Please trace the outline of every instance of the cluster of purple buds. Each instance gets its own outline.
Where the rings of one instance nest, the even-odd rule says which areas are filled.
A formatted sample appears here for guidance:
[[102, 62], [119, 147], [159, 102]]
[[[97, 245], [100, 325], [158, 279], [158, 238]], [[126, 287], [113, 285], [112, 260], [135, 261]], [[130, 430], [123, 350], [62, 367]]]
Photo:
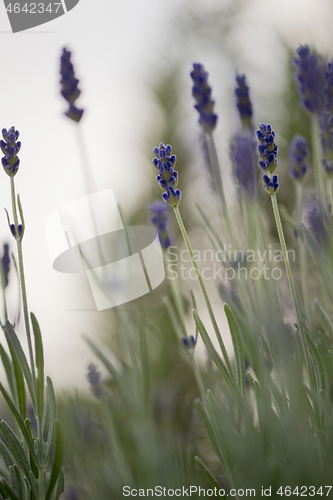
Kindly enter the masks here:
[[237, 87], [235, 88], [236, 102], [237, 107], [239, 112], [240, 118], [244, 127], [251, 127], [252, 123], [252, 115], [253, 113], [252, 108], [252, 104], [250, 100], [249, 93], [249, 88], [246, 83], [246, 79], [245, 75], [237, 75], [236, 78]]
[[328, 112], [332, 112], [333, 98], [333, 60], [327, 63], [327, 65], [326, 70], [324, 75], [326, 84], [324, 89], [325, 103], [325, 110]]
[[195, 107], [199, 114], [199, 122], [205, 132], [210, 132], [214, 130], [216, 126], [218, 117], [214, 112], [215, 101], [213, 101], [211, 96], [212, 90], [208, 82], [208, 74], [205, 70], [203, 65], [199, 63], [194, 63], [192, 72], [190, 74], [193, 81], [192, 94], [196, 102]]
[[176, 189], [178, 181], [178, 172], [173, 169], [176, 162], [176, 156], [172, 152], [172, 148], [170, 145], [166, 145], [162, 142], [158, 147], [155, 147], [153, 151], [155, 156], [152, 161], [154, 166], [158, 172], [158, 174], [156, 178], [160, 186], [164, 192], [162, 195], [163, 200], [171, 206], [173, 207], [177, 207], [181, 199], [181, 190]]
[[189, 351], [194, 350], [194, 349], [196, 345], [197, 339], [191, 335], [188, 337], [184, 336], [181, 338], [183, 345], [184, 348]]
[[309, 45], [301, 45], [296, 50], [296, 56], [294, 60], [294, 64], [296, 69], [296, 79], [299, 85], [299, 91], [301, 98], [301, 103], [306, 110], [311, 113], [320, 113], [323, 106], [323, 97], [324, 83], [322, 63], [318, 55], [310, 50]]
[[90, 384], [93, 395], [97, 397], [100, 396], [101, 392], [101, 374], [98, 370], [98, 367], [93, 363], [89, 363], [88, 367], [87, 378], [87, 379]]
[[257, 137], [260, 143], [258, 146], [258, 152], [260, 157], [259, 164], [263, 171], [273, 173], [277, 166], [277, 156], [278, 148], [275, 142], [275, 133], [272, 129], [270, 125], [266, 124], [261, 124], [256, 132]]
[[304, 160], [308, 157], [309, 153], [308, 143], [307, 139], [297, 133], [293, 139], [290, 146], [290, 150], [289, 155], [290, 155], [291, 163], [289, 171], [290, 175], [297, 181], [302, 181], [308, 169], [308, 165]]
[[0, 146], [3, 153], [5, 155], [2, 159], [2, 164], [5, 171], [10, 177], [14, 177], [18, 171], [20, 160], [17, 156], [21, 148], [21, 142], [17, 142], [20, 134], [15, 128], [16, 127], [11, 127], [8, 131], [5, 129], [2, 130], [2, 135], [4, 140], [0, 140]]
[[266, 174], [263, 177], [263, 182], [265, 190], [271, 195], [276, 193], [279, 187], [278, 176], [276, 175], [271, 176], [275, 170], [277, 166], [277, 156], [278, 148], [275, 142], [275, 133], [269, 124], [261, 124], [256, 132], [256, 135], [260, 143], [258, 146], [258, 151], [260, 158], [259, 165]]
[[331, 116], [326, 111], [322, 113], [320, 120], [321, 143], [322, 147], [322, 165], [327, 175], [333, 175], [333, 116]]
[[156, 200], [148, 206], [150, 213], [150, 220], [156, 228], [160, 241], [162, 248], [168, 248], [172, 243], [172, 239], [170, 235], [169, 223], [170, 221], [169, 207], [164, 203], [160, 200]]
[[333, 174], [333, 117], [332, 113], [333, 95], [333, 60], [327, 64], [325, 75], [326, 86], [324, 90], [325, 98], [325, 111], [321, 112], [320, 123], [321, 140], [322, 150], [322, 165], [327, 175], [330, 176]]
[[71, 52], [64, 48], [61, 57], [60, 73], [62, 78], [60, 82], [62, 87], [61, 90], [62, 95], [69, 104], [69, 108], [65, 115], [76, 122], [78, 122], [81, 120], [84, 110], [80, 109], [75, 106], [75, 102], [78, 98], [81, 92], [78, 88], [79, 80], [75, 76], [73, 64], [71, 62]]

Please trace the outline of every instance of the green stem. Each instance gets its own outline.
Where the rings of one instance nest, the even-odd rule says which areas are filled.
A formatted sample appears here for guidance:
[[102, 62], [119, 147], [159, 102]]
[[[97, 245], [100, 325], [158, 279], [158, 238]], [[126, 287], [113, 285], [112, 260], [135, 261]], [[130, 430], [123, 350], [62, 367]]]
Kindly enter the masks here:
[[291, 292], [293, 303], [296, 314], [297, 320], [299, 327], [300, 334], [304, 358], [305, 363], [308, 374], [310, 381], [312, 380], [312, 374], [309, 356], [303, 323], [296, 290], [291, 270], [289, 259], [279, 211], [276, 195], [274, 192], [271, 196], [273, 211], [276, 223], [279, 238], [283, 256], [287, 274], [289, 285]]
[[228, 232], [230, 237], [231, 243], [234, 244], [232, 231], [226, 203], [221, 174], [217, 153], [215, 145], [214, 137], [212, 132], [208, 132], [206, 135], [208, 151], [213, 173], [214, 180], [218, 195], [220, 199], [222, 215], [226, 223]]
[[45, 469], [42, 467], [40, 467], [39, 470], [39, 500], [44, 500], [45, 498]]
[[[26, 332], [29, 350], [32, 375], [35, 387], [36, 378], [34, 361], [33, 350], [32, 344], [28, 309], [26, 288], [23, 261], [22, 244], [22, 240], [16, 240], [17, 242], [18, 257], [19, 263], [19, 269], [22, 297], [24, 315]], [[16, 234], [18, 237], [18, 220], [16, 203], [15, 192], [14, 178], [11, 176], [11, 191], [12, 205], [15, 227]]]
[[[300, 264], [301, 279], [302, 287], [303, 297], [306, 314], [308, 319], [311, 331], [313, 331], [313, 324], [311, 307], [311, 303], [309, 295], [309, 289], [307, 269], [306, 247], [303, 238], [299, 234], [298, 243], [299, 246]], [[297, 212], [297, 224], [300, 225], [302, 221], [302, 186], [301, 182], [297, 182], [296, 185]]]
[[174, 208], [175, 214], [185, 243], [198, 279], [201, 290], [204, 297], [211, 321], [217, 338], [227, 366], [230, 375], [233, 381], [235, 378], [227, 352], [219, 330], [209, 298], [203, 281], [193, 252], [181, 215], [178, 206]]

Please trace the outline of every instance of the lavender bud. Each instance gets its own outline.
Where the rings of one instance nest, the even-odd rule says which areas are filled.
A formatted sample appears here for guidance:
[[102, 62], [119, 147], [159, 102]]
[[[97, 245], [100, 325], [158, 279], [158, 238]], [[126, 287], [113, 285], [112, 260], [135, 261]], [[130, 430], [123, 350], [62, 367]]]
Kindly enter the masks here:
[[323, 107], [323, 98], [324, 84], [322, 62], [317, 54], [311, 51], [308, 45], [302, 45], [296, 49], [296, 56], [294, 60], [294, 65], [296, 69], [296, 79], [299, 85], [299, 91], [301, 99], [301, 103], [306, 110], [311, 113], [320, 113]]
[[5, 156], [1, 158], [2, 165], [6, 173], [11, 177], [15, 176], [19, 168], [20, 160], [17, 155], [21, 148], [21, 142], [16, 143], [19, 136], [19, 132], [15, 131], [15, 127], [11, 127], [8, 132], [5, 128], [2, 131], [3, 140], [0, 141], [0, 146], [2, 151]]
[[75, 106], [75, 102], [79, 96], [81, 92], [78, 88], [79, 80], [75, 78], [74, 67], [70, 60], [71, 56], [71, 52], [64, 48], [60, 59], [61, 63], [60, 67], [61, 81], [61, 93], [64, 98], [69, 104], [69, 108], [65, 115], [76, 122], [78, 122], [81, 120], [84, 110], [80, 109]]
[[290, 175], [297, 181], [302, 181], [308, 169], [308, 164], [304, 161], [309, 155], [308, 143], [307, 139], [297, 133], [294, 137], [291, 143], [289, 155], [291, 160], [291, 163], [289, 171]]
[[211, 96], [212, 90], [208, 83], [208, 74], [205, 70], [203, 65], [199, 63], [194, 63], [192, 72], [190, 74], [193, 81], [192, 94], [196, 102], [195, 107], [199, 114], [199, 124], [203, 127], [204, 131], [209, 132], [214, 130], [216, 126], [218, 117], [214, 112], [215, 101], [212, 100]]
[[253, 113], [252, 108], [252, 104], [250, 100], [249, 93], [249, 88], [246, 84], [246, 79], [245, 75], [237, 75], [236, 78], [237, 87], [235, 89], [236, 101], [236, 105], [239, 112], [240, 118], [244, 127], [248, 127], [251, 128], [252, 124], [252, 115]]
[[163, 200], [171, 206], [174, 207], [178, 206], [181, 198], [181, 190], [176, 189], [178, 181], [178, 172], [173, 169], [171, 165], [175, 165], [176, 161], [176, 156], [171, 154], [173, 148], [169, 145], [165, 146], [164, 143], [160, 143], [159, 147], [155, 147], [154, 150], [155, 157], [152, 161], [154, 166], [158, 171], [158, 174], [156, 178], [161, 188], [165, 191], [162, 195]]
[[95, 364], [91, 363], [90, 362], [88, 366], [87, 379], [90, 384], [93, 395], [97, 397], [100, 396], [101, 392], [101, 374], [98, 370], [98, 368]]

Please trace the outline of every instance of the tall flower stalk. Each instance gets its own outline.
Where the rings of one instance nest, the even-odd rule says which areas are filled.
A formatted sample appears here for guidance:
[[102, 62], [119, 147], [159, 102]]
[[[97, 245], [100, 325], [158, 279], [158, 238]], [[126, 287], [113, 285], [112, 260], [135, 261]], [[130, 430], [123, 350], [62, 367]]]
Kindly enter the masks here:
[[196, 103], [194, 107], [199, 114], [199, 122], [205, 135], [210, 164], [212, 168], [215, 186], [220, 200], [222, 214], [225, 221], [230, 239], [232, 244], [234, 239], [226, 202], [219, 162], [214, 139], [213, 132], [217, 125], [218, 117], [214, 110], [215, 102], [212, 98], [212, 89], [208, 82], [208, 74], [202, 64], [198, 63], [194, 63], [191, 75], [193, 82], [192, 91], [192, 95]]
[[[6, 174], [10, 177], [12, 206], [14, 223], [10, 223], [8, 212], [6, 210], [9, 228], [17, 244], [19, 275], [23, 306], [25, 325], [30, 361], [30, 367], [13, 326], [7, 319], [3, 328], [9, 348], [15, 375], [16, 388], [12, 381], [11, 364], [5, 363], [6, 373], [12, 395], [8, 393], [0, 382], [0, 390], [13, 414], [21, 431], [21, 440], [17, 437], [13, 430], [1, 419], [0, 426], [5, 437], [9, 449], [15, 459], [14, 465], [18, 467], [16, 477], [15, 490], [20, 498], [34, 498], [38, 500], [44, 500], [49, 499], [55, 488], [57, 499], [63, 490], [64, 482], [63, 473], [61, 467], [63, 448], [60, 428], [57, 419], [56, 402], [51, 380], [47, 377], [47, 409], [44, 403], [45, 396], [44, 375], [44, 360], [42, 340], [38, 322], [33, 314], [29, 315], [23, 259], [22, 242], [25, 231], [25, 223], [20, 198], [16, 196], [14, 178], [18, 171], [20, 163], [18, 156], [21, 146], [18, 140], [19, 133], [13, 126], [8, 130], [2, 129], [3, 140], [0, 141], [0, 146], [3, 153], [2, 164]], [[24, 379], [28, 388], [37, 424], [37, 437], [33, 438], [30, 428], [31, 421], [26, 419]], [[10, 487], [3, 476], [0, 480], [0, 493], [5, 498], [19, 498], [12, 496]], [[51, 474], [47, 480], [47, 469], [50, 462], [53, 448], [53, 463], [51, 469]], [[35, 345], [33, 349], [30, 319], [33, 329]], [[43, 441], [47, 424], [48, 428], [47, 442]], [[49, 424], [46, 418], [49, 413]], [[18, 211], [21, 221], [19, 224]]]
[[[297, 133], [293, 139], [290, 146], [290, 153], [289, 153], [291, 162], [289, 170], [291, 177], [295, 180], [296, 186], [297, 225], [300, 227], [302, 223], [302, 200], [303, 184], [302, 182], [308, 170], [308, 165], [306, 161], [309, 155], [308, 140]], [[303, 297], [306, 315], [308, 319], [311, 332], [313, 329], [313, 323], [311, 305], [309, 293], [309, 289], [307, 263], [305, 242], [303, 235], [302, 236], [298, 230], [297, 234], [298, 238], [298, 244], [300, 260], [300, 266]]]
[[178, 172], [174, 170], [176, 162], [176, 156], [172, 153], [172, 149], [170, 145], [165, 145], [161, 142], [159, 146], [154, 148], [155, 157], [152, 161], [154, 166], [158, 172], [157, 180], [163, 191], [162, 198], [167, 203], [173, 208], [178, 224], [191, 259], [208, 311], [212, 324], [224, 358], [226, 363], [229, 374], [233, 381], [235, 380], [228, 354], [220, 332], [217, 323], [208, 294], [205, 286], [196, 260], [193, 251], [188, 235], [179, 210], [179, 205], [182, 194], [180, 190], [176, 189], [178, 182]]
[[313, 153], [315, 178], [318, 191], [321, 198], [326, 200], [327, 193], [325, 187], [323, 171], [321, 163], [320, 140], [320, 132], [319, 119], [324, 106], [324, 74], [322, 61], [318, 54], [311, 50], [308, 45], [300, 45], [296, 50], [296, 56], [294, 59], [294, 64], [296, 71], [296, 79], [298, 86], [300, 97], [301, 105], [311, 116], [311, 142]]
[[285, 239], [277, 201], [277, 194], [279, 187], [278, 176], [274, 173], [277, 166], [277, 158], [278, 148], [275, 142], [275, 133], [269, 124], [261, 124], [256, 134], [259, 141], [258, 150], [260, 158], [259, 165], [265, 173], [263, 176], [263, 184], [266, 191], [271, 197], [272, 206], [278, 234], [284, 261], [289, 285], [295, 310], [300, 333], [305, 364], [311, 381], [312, 379], [312, 374], [303, 322], [295, 285], [293, 278]]

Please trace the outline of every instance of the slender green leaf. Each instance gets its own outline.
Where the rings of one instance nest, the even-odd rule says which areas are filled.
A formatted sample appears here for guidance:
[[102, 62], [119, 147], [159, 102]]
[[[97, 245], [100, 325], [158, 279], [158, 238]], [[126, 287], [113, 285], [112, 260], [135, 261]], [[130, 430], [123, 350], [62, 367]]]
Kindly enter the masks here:
[[224, 309], [227, 319], [232, 340], [234, 349], [235, 360], [236, 368], [236, 376], [238, 385], [242, 398], [244, 398], [245, 390], [245, 362], [244, 349], [242, 339], [239, 328], [232, 312], [229, 306], [225, 303]]
[[218, 494], [220, 498], [226, 498], [226, 497], [218, 492], [222, 489], [221, 488], [217, 481], [209, 469], [200, 458], [201, 457], [195, 456], [194, 459], [202, 471], [205, 476], [213, 487], [217, 489]]
[[25, 385], [23, 373], [18, 359], [14, 349], [11, 343], [6, 338], [10, 353], [13, 365], [14, 375], [15, 380], [16, 384], [16, 387], [18, 398], [19, 407], [22, 417], [24, 417], [26, 408], [25, 407]]
[[17, 496], [16, 494], [6, 480], [3, 478], [0, 482], [0, 492], [4, 499], [16, 500], [20, 500]]
[[254, 391], [255, 385], [254, 387], [255, 381], [249, 372], [247, 374], [247, 377], [252, 388]]
[[331, 320], [329, 316], [326, 312], [325, 310], [318, 299], [316, 299], [315, 302], [319, 311], [324, 325], [328, 333], [332, 336], [333, 336], [333, 325]]
[[19, 499], [20, 500], [25, 500], [24, 495], [24, 483], [23, 483], [19, 468], [18, 467], [16, 464], [14, 464], [13, 469], [14, 471], [15, 485], [14, 489]]
[[15, 383], [14, 370], [13, 364], [11, 360], [1, 344], [0, 345], [0, 355], [6, 374], [7, 381], [13, 398], [16, 404], [18, 404], [18, 397]]
[[34, 448], [32, 440], [30, 434], [22, 417], [11, 398], [1, 383], [0, 384], [0, 390], [6, 401], [19, 426], [23, 436], [29, 448], [30, 453], [33, 459], [37, 464], [37, 459], [34, 452]]
[[15, 463], [15, 460], [10, 450], [6, 444], [2, 441], [0, 439], [0, 454], [7, 468], [7, 469]]
[[312, 360], [314, 368], [315, 374], [316, 383], [318, 391], [322, 390], [325, 391], [325, 373], [321, 357], [318, 350], [315, 345], [309, 334], [305, 332], [306, 339], [309, 347]]
[[35, 340], [35, 348], [36, 366], [38, 371], [37, 388], [38, 412], [41, 419], [43, 415], [44, 397], [44, 359], [42, 339], [39, 325], [35, 316], [32, 312], [31, 314], [31, 318]]
[[0, 493], [5, 500], [8, 498], [7, 491], [5, 488], [5, 487], [2, 481], [4, 481], [4, 479], [3, 479], [1, 480], [0, 481]]
[[195, 405], [201, 421], [206, 431], [212, 446], [221, 463], [226, 466], [224, 457], [217, 443], [217, 437], [210, 420], [203, 406], [201, 400], [195, 400]]
[[65, 488], [65, 480], [63, 468], [61, 467], [57, 483], [56, 493], [55, 496], [55, 500], [59, 500], [60, 495], [64, 492]]
[[32, 480], [30, 473], [30, 467], [27, 458], [26, 454], [21, 444], [19, 439], [13, 431], [8, 425], [5, 421], [1, 420], [0, 426], [9, 445], [17, 463], [23, 471], [32, 490], [36, 496], [37, 489], [35, 480]]
[[20, 342], [15, 332], [13, 327], [9, 321], [6, 321], [5, 333], [8, 344], [9, 342], [15, 352], [21, 367], [24, 376], [28, 387], [31, 398], [35, 407], [36, 407], [35, 394], [30, 368]]
[[63, 440], [60, 425], [58, 421], [56, 424], [56, 435], [55, 439], [54, 458], [53, 463], [52, 470], [48, 486], [45, 498], [45, 500], [49, 500], [55, 486], [58, 478], [61, 472], [61, 468], [63, 457]]
[[226, 367], [223, 362], [218, 353], [214, 347], [208, 334], [196, 310], [193, 310], [193, 316], [197, 327], [204, 343], [212, 360], [225, 380], [231, 390], [234, 392], [234, 385], [231, 379]]
[[55, 394], [52, 381], [50, 377], [46, 377], [47, 387], [47, 395], [49, 411], [49, 429], [46, 447], [46, 457], [45, 461], [47, 462], [50, 456], [53, 442], [56, 430], [57, 412], [57, 406]]

